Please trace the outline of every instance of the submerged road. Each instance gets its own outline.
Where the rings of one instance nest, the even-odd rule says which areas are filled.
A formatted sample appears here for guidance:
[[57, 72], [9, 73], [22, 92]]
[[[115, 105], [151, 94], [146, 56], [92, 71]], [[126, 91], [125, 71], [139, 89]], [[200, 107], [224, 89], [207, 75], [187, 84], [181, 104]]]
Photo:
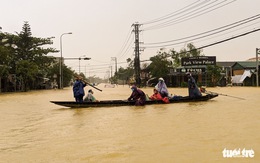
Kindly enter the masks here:
[[[50, 103], [49, 101], [54, 100], [60, 101], [65, 100], [74, 100], [71, 88], [66, 88], [63, 90], [53, 90], [35, 91], [23, 93], [0, 94], [0, 162], [22, 162], [26, 163], [31, 162], [141, 162], [248, 162], [260, 162], [260, 129], [260, 116], [259, 112], [260, 104], [260, 89], [251, 87], [227, 87], [225, 88], [206, 88], [210, 91], [244, 98], [245, 100], [224, 96], [220, 96], [212, 100], [205, 102], [152, 105], [139, 107], [135, 106], [70, 109]], [[100, 92], [93, 89], [95, 97], [100, 100], [119, 99], [127, 99], [131, 92], [128, 86], [120, 86], [113, 88], [106, 88], [102, 85], [97, 86], [104, 91]], [[225, 158], [223, 152], [240, 148], [241, 154], [243, 149], [254, 151], [254, 157]], [[185, 96], [189, 92], [184, 88], [171, 88], [170, 93]], [[152, 95], [152, 88], [144, 88], [145, 93]], [[86, 92], [91, 87], [86, 87]]]

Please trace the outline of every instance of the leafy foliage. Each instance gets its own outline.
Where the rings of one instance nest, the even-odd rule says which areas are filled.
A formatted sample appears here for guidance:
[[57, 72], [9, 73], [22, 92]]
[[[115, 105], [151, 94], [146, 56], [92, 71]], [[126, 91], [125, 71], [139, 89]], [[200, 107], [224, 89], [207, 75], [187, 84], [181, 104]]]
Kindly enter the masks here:
[[36, 79], [35, 78], [36, 74], [37, 76], [38, 70], [38, 66], [34, 63], [27, 60], [22, 60], [17, 62], [17, 72], [16, 70], [17, 75], [21, 78], [23, 82], [23, 86], [25, 90], [25, 91], [29, 89], [29, 84]]
[[23, 83], [23, 87], [25, 90], [30, 89], [34, 87], [31, 81], [33, 81], [37, 78], [42, 78], [46, 76], [48, 72], [51, 65], [55, 62], [53, 57], [47, 57], [46, 55], [49, 53], [54, 53], [59, 52], [53, 48], [45, 48], [47, 44], [51, 46], [53, 37], [45, 38], [41, 38], [33, 37], [29, 23], [25, 22], [20, 33], [16, 32], [16, 34], [0, 33], [0, 39], [7, 39], [4, 43], [1, 41], [0, 46], [0, 50], [1, 54], [0, 59], [0, 65], [5, 65], [4, 71], [0, 71], [1, 75], [10, 73], [12, 74], [16, 74], [17, 78]]
[[181, 58], [186, 57], [193, 57], [202, 56], [203, 54], [202, 55], [202, 50], [196, 49], [196, 48], [192, 43], [188, 43], [190, 44], [187, 44], [187, 48], [184, 48], [179, 51], [181, 52], [177, 52], [173, 49], [170, 50], [170, 55], [172, 56], [173, 62], [173, 66], [175, 67], [179, 67], [181, 64]]
[[220, 80], [221, 76], [221, 67], [217, 66], [207, 66], [207, 74], [211, 80], [210, 83], [212, 86], [216, 86], [218, 81]]
[[[59, 73], [60, 67], [59, 63], [57, 63], [53, 64], [53, 65], [49, 67], [49, 71], [48, 72], [47, 77], [53, 81], [54, 81], [54, 79], [56, 80], [58, 85], [60, 85], [59, 77], [60, 79]], [[74, 73], [75, 74], [73, 70], [70, 69], [72, 68], [67, 67], [64, 63], [62, 67], [63, 71], [63, 86], [69, 86], [72, 78], [73, 78]], [[82, 73], [81, 76], [83, 76]]]
[[8, 75], [11, 67], [9, 66], [11, 61], [10, 52], [10, 44], [6, 41], [8, 41], [6, 34], [2, 33], [0, 33], [0, 55], [1, 53], [0, 58], [0, 75], [1, 77], [6, 76]]
[[159, 51], [157, 55], [153, 57], [152, 57], [149, 59], [153, 62], [147, 67], [150, 69], [150, 74], [151, 72], [152, 77], [163, 77], [167, 76], [167, 75], [169, 72], [169, 68], [171, 65], [171, 61], [168, 59], [170, 56], [171, 55], [165, 52]]
[[120, 67], [113, 77], [110, 78], [111, 83], [117, 83], [117, 80], [121, 80], [126, 81], [131, 79], [129, 78], [132, 78], [134, 74], [134, 65], [133, 60], [132, 60], [129, 58], [126, 60], [128, 64], [128, 67], [126, 68]]

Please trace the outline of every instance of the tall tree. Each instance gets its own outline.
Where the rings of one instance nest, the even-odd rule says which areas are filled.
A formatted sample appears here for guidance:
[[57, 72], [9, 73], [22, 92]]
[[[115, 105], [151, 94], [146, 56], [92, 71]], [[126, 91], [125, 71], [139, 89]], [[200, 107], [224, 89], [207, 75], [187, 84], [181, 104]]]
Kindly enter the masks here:
[[5, 45], [7, 45], [6, 43], [7, 39], [6, 41], [6, 35], [4, 33], [0, 33], [0, 77], [4, 76], [9, 73], [8, 72], [9, 67], [8, 69], [9, 66], [8, 66], [10, 62], [9, 51], [8, 46]]
[[210, 82], [209, 84], [212, 86], [216, 86], [219, 81], [221, 78], [221, 67], [214, 65], [216, 66], [210, 66], [212, 65], [208, 66], [207, 67], [207, 75], [209, 76]]
[[151, 71], [152, 78], [153, 77], [166, 77], [168, 75], [169, 71], [169, 67], [171, 66], [171, 62], [169, 58], [170, 58], [170, 54], [167, 53], [162, 51], [159, 51], [157, 55], [155, 56], [150, 58], [150, 59], [152, 62], [148, 67]]
[[34, 62], [41, 68], [42, 68], [46, 67], [46, 63], [48, 65], [51, 63], [52, 59], [47, 59], [49, 58], [45, 56], [49, 53], [52, 53], [59, 52], [53, 48], [43, 48], [44, 45], [49, 45], [53, 44], [52, 40], [50, 40], [54, 38], [52, 37], [46, 38], [42, 38], [32, 37], [31, 29], [29, 24], [27, 23], [29, 22], [25, 22], [23, 26], [22, 31], [19, 33], [15, 32], [17, 33], [17, 38], [16, 36], [15, 41], [17, 56], [17, 60], [28, 60]]
[[177, 52], [173, 49], [170, 50], [170, 55], [172, 56], [173, 62], [173, 66], [175, 67], [179, 67], [181, 64], [181, 58], [186, 57], [191, 57], [202, 56], [203, 54], [202, 55], [202, 50], [196, 49], [196, 48], [192, 43], [188, 43], [186, 49], [185, 47], [180, 50], [180, 52]]
[[11, 36], [10, 34], [6, 33], [4, 33], [0, 32], [0, 90], [3, 91], [7, 91], [8, 87], [7, 89], [8, 81], [7, 81], [9, 74], [11, 74], [13, 68], [11, 64], [12, 58], [12, 45], [9, 39]]
[[128, 64], [129, 65], [125, 68], [121, 67], [119, 68], [117, 73], [115, 73], [115, 75], [109, 79], [111, 82], [112, 83], [117, 83], [117, 80], [128, 81], [129, 81], [129, 80], [134, 78], [134, 63], [132, 59], [130, 58], [126, 59], [126, 60]]
[[[52, 81], [56, 80], [54, 81], [56, 81], [58, 85], [60, 85], [60, 81], [56, 79], [59, 79], [59, 70], [60, 66], [59, 63], [56, 63], [49, 67], [49, 68], [47, 76]], [[71, 81], [72, 78], [73, 80], [73, 75], [75, 72], [68, 67], [67, 67], [64, 63], [62, 67], [63, 71], [63, 86], [69, 86]]]
[[[59, 52], [53, 48], [44, 48], [43, 46], [52, 44], [54, 43], [50, 40], [54, 37], [45, 38], [41, 38], [33, 37], [32, 34], [30, 26], [28, 22], [25, 22], [20, 33], [16, 32], [17, 35], [12, 38], [13, 44], [15, 45], [14, 50], [15, 48], [15, 54], [14, 52], [13, 60], [11, 64], [15, 71], [17, 71], [17, 75], [19, 76], [19, 75], [23, 78], [24, 82], [28, 82], [29, 79], [31, 79], [31, 76], [24, 74], [21, 73], [16, 66], [20, 65], [19, 69], [23, 69], [20, 67], [27, 66], [27, 64], [29, 64], [34, 65], [37, 71], [38, 72], [32, 71], [35, 72], [29, 75], [33, 75], [33, 78], [42, 77], [43, 77], [47, 75], [47, 69], [48, 69], [50, 65], [54, 63], [54, 59], [53, 57], [49, 57], [45, 56], [49, 53], [52, 53]], [[20, 64], [20, 61], [27, 61], [25, 62], [21, 62]]]
[[38, 66], [34, 63], [27, 60], [22, 60], [17, 62], [17, 73], [19, 77], [22, 82], [21, 81], [22, 90], [26, 91], [31, 88], [29, 86], [31, 85], [28, 83], [32, 83], [34, 82], [36, 78], [34, 77], [37, 75], [38, 71]]

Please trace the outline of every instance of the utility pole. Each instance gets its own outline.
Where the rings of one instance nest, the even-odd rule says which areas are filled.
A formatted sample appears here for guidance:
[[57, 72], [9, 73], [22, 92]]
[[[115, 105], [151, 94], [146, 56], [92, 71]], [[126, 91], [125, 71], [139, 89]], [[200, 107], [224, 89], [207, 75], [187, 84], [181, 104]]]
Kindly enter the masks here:
[[112, 61], [115, 61], [115, 73], [117, 73], [117, 58], [115, 57], [111, 57]]
[[259, 84], [259, 65], [258, 56], [260, 53], [260, 48], [256, 48], [256, 85], [258, 88]]
[[110, 66], [111, 72], [111, 79], [112, 77], [112, 66]]
[[139, 88], [141, 84], [140, 71], [140, 57], [139, 42], [139, 31], [140, 33], [139, 29], [140, 25], [137, 21], [137, 23], [135, 23], [132, 25], [134, 28], [133, 32], [135, 33], [135, 51], [134, 49], [135, 53], [134, 63], [135, 73], [135, 78], [136, 84]]
[[[112, 61], [115, 61], [115, 75], [114, 75], [116, 78], [115, 82], [117, 82], [114, 84], [118, 84], [117, 77], [117, 58], [115, 57], [111, 57]], [[112, 66], [111, 65], [111, 67], [112, 67]]]

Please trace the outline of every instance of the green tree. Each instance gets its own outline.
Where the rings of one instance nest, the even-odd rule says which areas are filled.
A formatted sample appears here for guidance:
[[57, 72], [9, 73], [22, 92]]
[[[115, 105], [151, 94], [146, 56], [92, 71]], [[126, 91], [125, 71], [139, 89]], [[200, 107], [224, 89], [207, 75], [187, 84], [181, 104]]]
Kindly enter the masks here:
[[121, 67], [119, 68], [117, 73], [115, 73], [115, 75], [109, 79], [111, 83], [117, 83], [117, 80], [121, 80], [126, 81], [131, 80], [129, 79], [133, 78], [134, 74], [134, 64], [133, 59], [132, 61], [129, 57], [126, 61], [127, 61], [128, 65], [126, 68]]
[[170, 58], [170, 54], [169, 54], [165, 52], [159, 51], [157, 55], [153, 57], [152, 57], [149, 59], [153, 62], [147, 67], [150, 69], [152, 77], [166, 77], [168, 75], [169, 71], [169, 67], [171, 67], [171, 62], [169, 58]]
[[[0, 76], [6, 78], [3, 80], [7, 81], [7, 77], [11, 74], [16, 74], [17, 82], [21, 82], [21, 80], [26, 91], [29, 88], [34, 88], [35, 86], [32, 81], [36, 81], [38, 79], [46, 77], [49, 68], [54, 62], [54, 57], [47, 57], [48, 52], [49, 53], [59, 52], [53, 48], [48, 47], [45, 45], [51, 45], [53, 37], [45, 38], [41, 38], [33, 37], [31, 31], [30, 25], [26, 22], [25, 22], [20, 33], [16, 32], [16, 34], [0, 33], [0, 65], [2, 65], [0, 68]], [[27, 74], [22, 72], [23, 69], [29, 73]]]
[[202, 51], [203, 50], [196, 49], [196, 48], [192, 43], [188, 43], [190, 44], [187, 44], [187, 48], [185, 48], [185, 47], [180, 50], [180, 52], [177, 52], [173, 49], [170, 50], [170, 54], [173, 60], [173, 66], [175, 67], [179, 67], [181, 64], [181, 58], [186, 57], [192, 57], [203, 56]]
[[12, 58], [12, 43], [11, 45], [8, 38], [11, 36], [7, 33], [4, 33], [0, 32], [0, 87], [1, 91], [7, 91], [8, 86], [7, 88], [8, 83], [7, 81], [8, 77], [12, 70], [11, 64]]
[[[66, 66], [67, 65], [63, 65], [63, 86], [65, 86], [65, 87], [70, 85], [70, 83], [73, 78], [74, 72], [71, 68]], [[85, 77], [84, 75], [83, 77]]]
[[[59, 63], [56, 63], [49, 67], [49, 69], [47, 75], [48, 78], [52, 81], [56, 80], [57, 84], [60, 85], [59, 77], [61, 77], [57, 74], [59, 74], [60, 67]], [[62, 67], [63, 71], [63, 86], [65, 86], [65, 87], [70, 85], [71, 80], [72, 80], [75, 73], [70, 67], [67, 67], [64, 63]]]
[[10, 50], [11, 52], [10, 44], [8, 42], [8, 38], [7, 40], [8, 34], [0, 33], [0, 76], [4, 76], [4, 74], [8, 74], [9, 71], [11, 67], [10, 66], [11, 57], [10, 56]]
[[130, 76], [133, 76], [134, 72], [133, 68], [128, 67], [126, 68], [120, 67], [117, 73], [116, 72], [117, 79], [122, 80], [128, 80]]
[[207, 76], [209, 77], [210, 81], [209, 85], [210, 84], [212, 86], [216, 86], [218, 82], [221, 78], [221, 67], [214, 65], [216, 66], [207, 66]]
[[[10, 39], [15, 46], [14, 49], [15, 52], [13, 53], [11, 65], [12, 66], [14, 71], [19, 71], [17, 67], [15, 67], [19, 64], [25, 65], [23, 64], [28, 63], [29, 63], [36, 67], [37, 72], [34, 71], [26, 76], [26, 73], [19, 77], [22, 78], [26, 87], [32, 88], [33, 86], [32, 84], [26, 83], [30, 79], [34, 78], [33, 81], [37, 78], [42, 78], [46, 76], [50, 65], [54, 63], [54, 59], [53, 57], [49, 57], [45, 56], [49, 53], [52, 53], [59, 52], [53, 48], [44, 48], [43, 46], [49, 45], [53, 43], [51, 40], [54, 37], [46, 38], [41, 38], [33, 37], [31, 31], [30, 25], [26, 21], [23, 26], [22, 31], [19, 33], [16, 32], [17, 36], [13, 36]], [[26, 62], [21, 62], [20, 64], [20, 61], [28, 61]], [[17, 74], [21, 74], [21, 71], [20, 73], [16, 72]], [[29, 76], [29, 75], [33, 75], [34, 76]]]
[[22, 90], [27, 91], [29, 88], [29, 83], [33, 83], [34, 82], [36, 78], [34, 77], [37, 75], [38, 71], [38, 66], [33, 62], [31, 62], [27, 60], [22, 60], [17, 62], [17, 71], [16, 71], [18, 76], [19, 76], [22, 82]]

